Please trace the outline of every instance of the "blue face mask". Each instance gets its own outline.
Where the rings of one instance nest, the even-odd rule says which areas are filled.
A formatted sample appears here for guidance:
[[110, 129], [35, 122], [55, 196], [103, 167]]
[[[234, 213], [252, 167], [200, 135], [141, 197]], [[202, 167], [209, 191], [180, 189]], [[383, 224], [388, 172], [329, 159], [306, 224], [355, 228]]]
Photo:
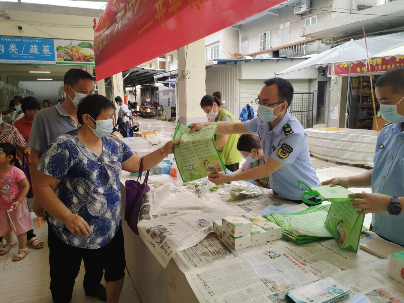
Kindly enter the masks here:
[[75, 94], [74, 100], [73, 98], [72, 100], [70, 96], [68, 96], [71, 101], [72, 101], [73, 105], [77, 108], [80, 103], [84, 98], [88, 96], [87, 94], [80, 93], [76, 92], [69, 86]]
[[404, 99], [404, 97], [400, 99], [400, 101], [395, 105], [389, 105], [381, 104], [380, 107], [380, 112], [384, 119], [389, 122], [392, 123], [400, 123], [404, 122], [404, 116], [400, 115], [397, 111], [397, 107], [400, 102]]
[[17, 105], [15, 105], [15, 109], [17, 112], [21, 111], [21, 107]]
[[258, 159], [258, 155], [254, 158], [251, 157], [252, 152], [251, 150], [250, 156], [246, 157], [245, 156], [246, 161], [249, 161], [247, 162], [253, 163], [257, 161]]
[[96, 125], [96, 129], [93, 129], [88, 125], [93, 132], [96, 136], [101, 138], [105, 137], [109, 135], [113, 132], [113, 120], [111, 119], [103, 120], [99, 120], [95, 121], [90, 115], [90, 118], [94, 121]]
[[278, 117], [274, 115], [274, 110], [278, 107], [282, 105], [283, 104], [281, 104], [274, 108], [268, 107], [261, 105], [258, 108], [257, 115], [258, 113], [259, 118], [266, 122], [271, 122], [273, 121]]

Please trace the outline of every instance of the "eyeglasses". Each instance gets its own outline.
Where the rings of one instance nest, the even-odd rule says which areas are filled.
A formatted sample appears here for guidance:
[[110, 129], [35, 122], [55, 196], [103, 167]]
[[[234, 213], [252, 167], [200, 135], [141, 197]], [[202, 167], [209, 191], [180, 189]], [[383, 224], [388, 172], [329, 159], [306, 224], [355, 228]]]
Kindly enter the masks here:
[[271, 107], [273, 105], [285, 103], [282, 101], [274, 103], [266, 103], [260, 102], [259, 98], [256, 98], [254, 102], [259, 105], [267, 107]]

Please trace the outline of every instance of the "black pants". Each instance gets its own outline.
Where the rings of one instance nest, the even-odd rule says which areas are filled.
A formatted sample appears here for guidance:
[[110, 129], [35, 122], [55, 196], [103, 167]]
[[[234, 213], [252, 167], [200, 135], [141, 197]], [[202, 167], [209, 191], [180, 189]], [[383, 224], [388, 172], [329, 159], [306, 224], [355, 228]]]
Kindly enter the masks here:
[[116, 281], [122, 279], [125, 275], [124, 271], [126, 265], [125, 260], [123, 236], [122, 227], [117, 233], [111, 242], [105, 246], [99, 249], [84, 249], [71, 246], [62, 241], [54, 232], [51, 224], [48, 224], [48, 243], [50, 251], [49, 253], [50, 275], [51, 279], [50, 288], [54, 303], [67, 303], [71, 301], [72, 293], [76, 278], [80, 270], [81, 262], [83, 259], [86, 272], [84, 279], [83, 286], [86, 294], [91, 295], [95, 294], [99, 286], [105, 269], [105, 281]]
[[239, 168], [239, 163], [234, 163], [236, 164], [225, 165], [225, 167], [229, 170], [233, 172], [237, 171]]

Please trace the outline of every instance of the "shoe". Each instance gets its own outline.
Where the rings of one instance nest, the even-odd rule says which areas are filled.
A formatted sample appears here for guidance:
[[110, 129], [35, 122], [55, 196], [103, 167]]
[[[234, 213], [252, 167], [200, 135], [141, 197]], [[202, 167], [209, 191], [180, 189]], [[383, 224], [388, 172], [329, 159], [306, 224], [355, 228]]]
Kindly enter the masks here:
[[85, 295], [91, 297], [95, 297], [99, 299], [100, 301], [107, 302], [106, 288], [105, 290], [105, 288], [101, 283], [95, 293], [93, 293], [85, 292]]

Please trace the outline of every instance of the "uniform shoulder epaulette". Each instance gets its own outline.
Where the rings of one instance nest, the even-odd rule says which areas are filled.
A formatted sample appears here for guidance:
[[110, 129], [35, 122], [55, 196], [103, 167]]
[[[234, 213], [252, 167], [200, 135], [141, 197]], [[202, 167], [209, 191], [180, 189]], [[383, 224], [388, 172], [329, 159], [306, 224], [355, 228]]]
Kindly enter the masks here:
[[285, 136], [287, 136], [294, 133], [290, 125], [291, 124], [286, 124], [283, 126], [283, 130], [285, 134]]

